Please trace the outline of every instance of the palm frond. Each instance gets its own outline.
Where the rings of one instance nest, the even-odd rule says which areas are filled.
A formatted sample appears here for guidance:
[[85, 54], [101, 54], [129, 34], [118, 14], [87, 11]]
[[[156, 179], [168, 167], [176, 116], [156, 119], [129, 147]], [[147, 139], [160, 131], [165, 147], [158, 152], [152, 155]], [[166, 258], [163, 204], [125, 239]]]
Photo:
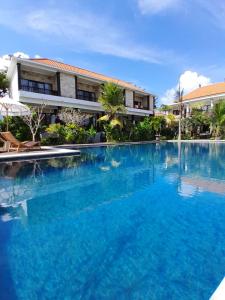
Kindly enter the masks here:
[[118, 126], [122, 128], [123, 127], [123, 123], [121, 122], [122, 121], [117, 118], [115, 118], [111, 120], [110, 123], [111, 126], [114, 127]]
[[106, 122], [109, 121], [109, 117], [110, 119], [109, 114], [108, 116], [107, 114], [103, 116], [98, 119], [97, 121], [101, 122], [104, 121]]

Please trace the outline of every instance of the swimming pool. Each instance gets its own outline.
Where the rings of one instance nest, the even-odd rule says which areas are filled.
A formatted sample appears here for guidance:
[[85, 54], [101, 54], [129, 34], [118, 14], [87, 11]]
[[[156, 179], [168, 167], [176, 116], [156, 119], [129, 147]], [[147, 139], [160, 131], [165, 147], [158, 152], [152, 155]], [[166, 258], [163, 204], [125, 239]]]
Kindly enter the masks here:
[[60, 158], [41, 161], [17, 162], [0, 165], [0, 287], [1, 299], [183, 299], [208, 299], [225, 275], [225, 144], [208, 144], [186, 143], [179, 146], [175, 143], [158, 144], [107, 147], [83, 149], [81, 157]]

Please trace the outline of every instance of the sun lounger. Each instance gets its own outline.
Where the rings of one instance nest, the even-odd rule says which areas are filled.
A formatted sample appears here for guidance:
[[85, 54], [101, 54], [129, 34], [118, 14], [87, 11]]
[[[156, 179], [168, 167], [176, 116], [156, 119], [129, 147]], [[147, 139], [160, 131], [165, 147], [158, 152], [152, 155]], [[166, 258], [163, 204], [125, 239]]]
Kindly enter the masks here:
[[9, 151], [12, 150], [16, 150], [17, 152], [21, 151], [32, 150], [40, 149], [40, 143], [38, 142], [29, 141], [21, 142], [16, 139], [11, 132], [2, 132], [1, 131], [0, 136], [4, 141], [9, 143]]

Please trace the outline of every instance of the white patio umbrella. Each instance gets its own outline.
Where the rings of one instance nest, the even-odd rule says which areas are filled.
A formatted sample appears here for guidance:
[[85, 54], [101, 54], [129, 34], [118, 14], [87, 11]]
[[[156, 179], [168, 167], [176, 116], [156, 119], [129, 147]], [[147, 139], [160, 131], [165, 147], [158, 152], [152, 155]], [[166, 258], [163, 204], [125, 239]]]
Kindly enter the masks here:
[[[5, 116], [3, 117], [14, 116], [23, 116], [28, 115], [31, 113], [29, 108], [25, 105], [18, 101], [11, 98], [7, 95], [3, 97], [0, 97], [0, 115]], [[6, 120], [7, 132], [8, 130], [8, 117]]]

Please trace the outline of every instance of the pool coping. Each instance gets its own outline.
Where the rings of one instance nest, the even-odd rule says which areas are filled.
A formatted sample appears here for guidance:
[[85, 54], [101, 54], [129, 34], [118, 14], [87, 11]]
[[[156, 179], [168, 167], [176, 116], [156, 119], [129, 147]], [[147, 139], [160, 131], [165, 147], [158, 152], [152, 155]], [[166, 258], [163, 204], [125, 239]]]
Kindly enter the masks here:
[[0, 156], [0, 163], [18, 161], [22, 161], [34, 159], [36, 160], [43, 159], [53, 158], [57, 157], [76, 156], [80, 155], [80, 151], [79, 150], [67, 149], [63, 149], [55, 147], [51, 147], [43, 146], [41, 151], [20, 152], [13, 152], [1, 153]]
[[216, 144], [221, 143], [225, 143], [225, 140], [214, 140], [200, 139], [196, 139], [194, 140], [179, 140], [181, 141], [175, 140], [166, 140], [167, 142], [174, 143], [179, 143], [177, 142], [186, 143], [214, 143]]
[[209, 300], [224, 300], [225, 298], [225, 276], [217, 288], [212, 295]]
[[[54, 146], [58, 148], [69, 149], [91, 148], [98, 147], [116, 146], [118, 146], [135, 145], [159, 143], [159, 141], [157, 141], [153, 140], [155, 141], [150, 141], [132, 142], [117, 142], [119, 143], [111, 142], [94, 143], [84, 144], [66, 144], [60, 145]], [[160, 141], [163, 142], [167, 142], [165, 141]]]
[[[149, 141], [129, 142], [117, 142], [119, 143], [113, 142], [103, 142], [99, 143], [79, 144], [70, 144], [56, 145], [55, 147], [59, 148], [70, 149], [90, 148], [99, 147], [115, 146], [132, 145], [152, 144], [159, 143], [163, 143], [167, 142], [172, 143], [177, 143], [180, 141], [176, 140], [159, 140], [161, 141], [151, 140], [153, 141]], [[184, 143], [216, 143], [214, 144], [221, 143], [225, 143], [225, 140], [209, 140], [200, 139], [196, 140], [182, 140], [179, 142]]]

